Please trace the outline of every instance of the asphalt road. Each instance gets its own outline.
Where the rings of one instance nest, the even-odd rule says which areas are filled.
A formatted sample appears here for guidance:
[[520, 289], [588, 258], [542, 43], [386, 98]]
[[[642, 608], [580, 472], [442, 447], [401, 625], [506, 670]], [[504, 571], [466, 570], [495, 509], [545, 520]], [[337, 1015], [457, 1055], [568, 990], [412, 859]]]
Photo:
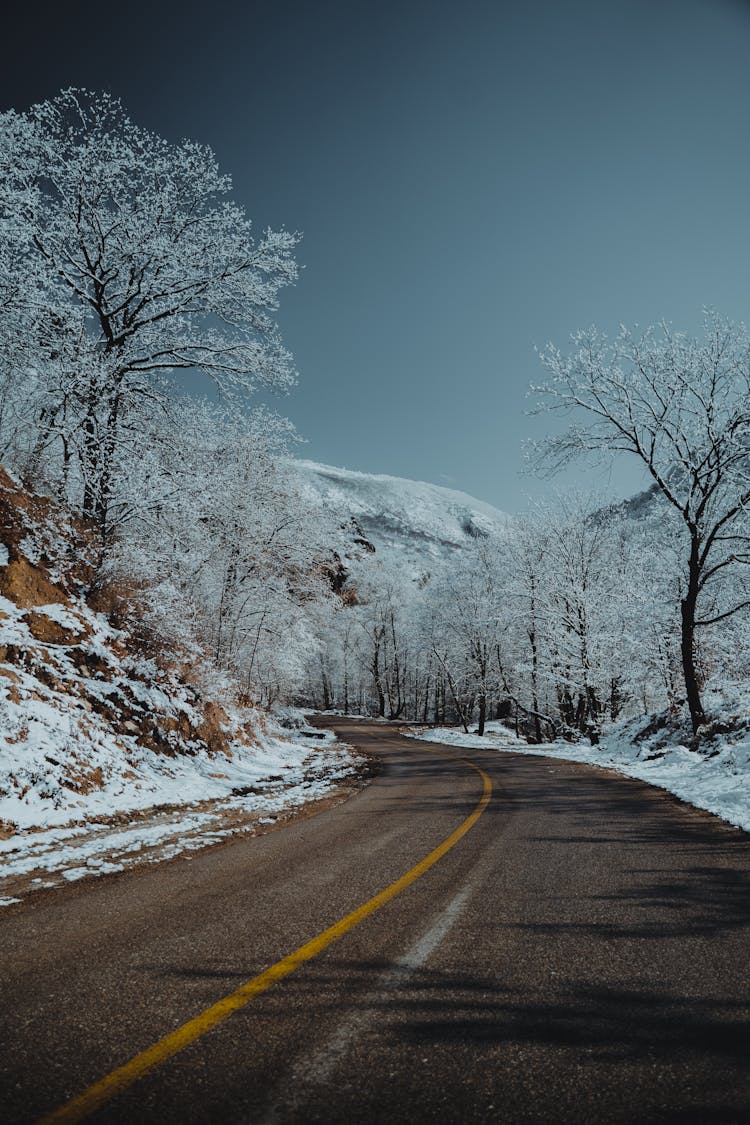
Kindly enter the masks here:
[[[469, 755], [493, 781], [492, 798], [466, 834], [392, 899], [244, 1006], [101, 1106], [91, 1121], [264, 1123], [587, 1122], [749, 1123], [750, 1119], [750, 839], [638, 782], [559, 760], [478, 751]], [[320, 934], [412, 869], [477, 810], [484, 782], [462, 761], [384, 727], [339, 721], [343, 736], [382, 760], [383, 770], [366, 789], [334, 809], [258, 838], [233, 842], [182, 860], [37, 895], [0, 915], [1, 1011], [0, 1121], [34, 1122]]]

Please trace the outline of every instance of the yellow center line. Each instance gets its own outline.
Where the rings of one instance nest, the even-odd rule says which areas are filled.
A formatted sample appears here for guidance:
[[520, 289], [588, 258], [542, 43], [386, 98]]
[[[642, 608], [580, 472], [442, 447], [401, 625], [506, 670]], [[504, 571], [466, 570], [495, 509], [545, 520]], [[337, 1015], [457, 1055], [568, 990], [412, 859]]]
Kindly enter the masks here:
[[482, 796], [474, 811], [439, 845], [404, 875], [349, 914], [249, 981], [93, 1084], [81, 1093], [39, 1120], [38, 1125], [56, 1122], [76, 1123], [95, 1112], [134, 1083], [203, 1036], [262, 993], [312, 959], [411, 885], [452, 849], [474, 825], [487, 807], [492, 793], [492, 784], [487, 774], [472, 762], [460, 759], [465, 764], [478, 772], [483, 780]]

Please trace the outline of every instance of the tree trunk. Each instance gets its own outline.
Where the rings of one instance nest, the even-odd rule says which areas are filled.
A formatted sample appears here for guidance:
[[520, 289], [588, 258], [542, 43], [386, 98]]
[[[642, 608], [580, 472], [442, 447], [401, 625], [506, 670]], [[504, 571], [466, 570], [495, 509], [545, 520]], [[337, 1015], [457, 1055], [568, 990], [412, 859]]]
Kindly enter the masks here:
[[380, 643], [376, 638], [373, 653], [372, 670], [373, 678], [376, 689], [378, 700], [378, 716], [384, 719], [386, 706], [386, 701], [383, 689], [380, 670]]
[[487, 709], [487, 697], [485, 692], [481, 692], [478, 698], [478, 717], [477, 734], [481, 736], [485, 734], [485, 728]]
[[538, 653], [536, 641], [536, 632], [533, 628], [529, 633], [532, 655], [531, 690], [532, 688], [532, 709], [534, 713], [534, 726], [535, 740], [537, 744], [542, 743], [542, 735], [541, 724], [538, 712], [539, 708], [538, 693]]
[[99, 529], [102, 546], [107, 547], [108, 531], [108, 520], [113, 494], [112, 472], [119, 434], [120, 394], [116, 392], [112, 401], [106, 423], [98, 484], [98, 493], [95, 504], [95, 515]]
[[535, 740], [538, 745], [542, 742], [542, 733], [541, 724], [538, 713], [539, 708], [538, 693], [538, 662], [539, 664], [536, 625], [536, 576], [531, 574], [530, 621], [528, 632], [532, 656], [531, 686], [532, 690], [532, 707], [534, 714], [534, 728]]
[[83, 492], [82, 509], [84, 517], [93, 520], [95, 513], [97, 490], [96, 484], [97, 470], [97, 434], [95, 418], [91, 409], [83, 421], [82, 430], [81, 464], [83, 479]]
[[331, 683], [322, 658], [321, 657], [320, 664], [321, 685], [322, 693], [322, 710], [327, 711], [331, 709], [333, 701], [331, 687]]
[[557, 691], [559, 712], [564, 727], [570, 729], [574, 727], [576, 721], [575, 708], [570, 691], [567, 687], [558, 687]]
[[688, 588], [685, 596], [681, 602], [681, 655], [686, 694], [693, 732], [696, 733], [698, 729], [705, 721], [705, 714], [700, 695], [700, 689], [695, 660], [695, 626], [699, 576], [699, 543], [694, 538], [691, 548], [689, 567]]

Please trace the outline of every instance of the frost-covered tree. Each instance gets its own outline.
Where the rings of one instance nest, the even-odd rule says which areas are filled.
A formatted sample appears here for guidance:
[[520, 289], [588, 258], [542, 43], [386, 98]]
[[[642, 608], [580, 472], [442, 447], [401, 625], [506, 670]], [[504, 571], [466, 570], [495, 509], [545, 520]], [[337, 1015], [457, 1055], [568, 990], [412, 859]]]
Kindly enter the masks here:
[[499, 652], [508, 626], [504, 545], [498, 537], [479, 537], [470, 542], [458, 561], [447, 566], [435, 578], [426, 592], [425, 633], [436, 668], [441, 672], [460, 722], [466, 730], [475, 712], [477, 717], [477, 733], [484, 734], [486, 721], [500, 689], [502, 657]]
[[534, 517], [519, 517], [507, 531], [507, 610], [510, 626], [516, 639], [514, 669], [528, 680], [527, 700], [519, 700], [519, 692], [511, 690], [506, 667], [501, 668], [504, 685], [516, 708], [522, 708], [532, 722], [535, 741], [542, 742], [543, 731], [553, 735], [557, 734], [558, 724], [543, 705], [544, 682], [551, 672], [549, 653], [549, 631], [547, 622], [549, 563], [547, 524], [536, 511]]
[[542, 357], [551, 377], [536, 389], [543, 408], [584, 417], [547, 442], [543, 454], [554, 469], [579, 454], [624, 452], [638, 458], [649, 473], [660, 496], [676, 513], [681, 545], [680, 636], [682, 673], [693, 730], [697, 731], [705, 720], [696, 648], [701, 633], [750, 606], [744, 571], [750, 561], [748, 444], [750, 439], [750, 339], [745, 329], [707, 313], [703, 337], [696, 339], [663, 326], [636, 333], [623, 327], [613, 340], [592, 329], [573, 336], [574, 350], [568, 355], [550, 346]]
[[561, 719], [565, 728], [587, 734], [595, 740], [605, 717], [616, 718], [621, 706], [623, 691], [623, 644], [625, 605], [622, 595], [627, 562], [622, 556], [618, 514], [605, 508], [593, 498], [578, 494], [559, 497], [540, 512], [540, 526], [544, 539], [545, 576], [543, 602], [546, 646]]
[[[207, 401], [186, 398], [172, 405], [177, 426], [154, 426], [145, 439], [139, 458], [118, 468], [115, 513], [122, 531], [111, 550], [108, 571], [141, 579], [151, 602], [167, 605], [169, 616], [191, 621], [192, 632], [215, 666], [227, 673], [245, 692], [268, 700], [302, 682], [316, 644], [312, 608], [330, 592], [323, 571], [330, 535], [324, 519], [312, 519], [288, 468], [285, 456], [291, 424], [262, 408], [246, 414]], [[175, 615], [175, 602], [183, 606]]]
[[624, 652], [629, 585], [625, 578], [629, 564], [617, 512], [603, 507], [595, 498], [577, 494], [558, 494], [544, 503], [537, 503], [526, 516], [516, 519], [506, 530], [506, 573], [504, 602], [509, 631], [502, 677], [510, 700], [521, 712], [536, 741], [562, 730], [571, 738], [585, 733], [596, 739], [602, 721], [616, 716], [632, 693], [626, 676]]
[[366, 640], [364, 650], [374, 691], [377, 715], [391, 719], [403, 717], [411, 692], [409, 671], [414, 655], [415, 644], [413, 635], [415, 611], [418, 601], [418, 587], [412, 577], [376, 559], [367, 567], [367, 577], [358, 588], [362, 606], [359, 617]]
[[15, 350], [14, 366], [19, 381], [33, 372], [45, 383], [39, 398], [38, 451], [54, 446], [70, 484], [75, 473], [82, 510], [106, 532], [113, 491], [113, 469], [119, 449], [165, 401], [164, 378], [182, 370], [200, 371], [225, 391], [244, 392], [260, 384], [280, 391], [295, 381], [291, 359], [281, 343], [275, 323], [279, 289], [295, 280], [294, 233], [268, 230], [256, 241], [243, 208], [231, 199], [231, 180], [219, 171], [212, 149], [190, 141], [171, 143], [133, 123], [117, 99], [72, 88], [24, 113], [0, 114], [0, 244], [13, 269], [7, 271], [0, 307], [5, 334]]

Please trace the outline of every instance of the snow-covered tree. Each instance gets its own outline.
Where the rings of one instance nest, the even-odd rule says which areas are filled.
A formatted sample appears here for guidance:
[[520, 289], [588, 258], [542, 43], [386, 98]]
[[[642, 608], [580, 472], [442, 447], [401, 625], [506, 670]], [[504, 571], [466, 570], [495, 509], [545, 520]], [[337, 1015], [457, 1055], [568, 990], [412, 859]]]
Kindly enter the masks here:
[[183, 603], [182, 618], [191, 621], [193, 634], [214, 662], [250, 695], [262, 694], [267, 700], [302, 682], [315, 644], [311, 607], [330, 592], [323, 570], [329, 555], [330, 532], [323, 519], [312, 520], [286, 464], [286, 445], [292, 434], [289, 423], [262, 408], [245, 414], [208, 401], [185, 398], [172, 406], [178, 426], [152, 427], [135, 465], [128, 460], [116, 477], [117, 499], [112, 511], [123, 529], [110, 551], [109, 572], [140, 577], [154, 601], [165, 603], [173, 613], [174, 590]]
[[476, 712], [478, 733], [483, 735], [492, 704], [500, 692], [501, 672], [499, 650], [504, 641], [508, 620], [504, 582], [506, 574], [503, 542], [498, 537], [482, 536], [472, 540], [460, 557], [435, 576], [426, 591], [423, 634], [429, 646], [434, 665], [443, 678], [459, 720], [466, 730]]
[[555, 735], [559, 724], [543, 706], [544, 682], [551, 674], [547, 617], [547, 600], [549, 569], [548, 538], [546, 524], [537, 511], [533, 517], [519, 517], [507, 531], [507, 611], [510, 627], [516, 639], [513, 667], [516, 673], [524, 673], [528, 681], [527, 700], [521, 700], [518, 692], [512, 690], [508, 678], [509, 670], [505, 661], [501, 672], [506, 693], [510, 695], [516, 709], [521, 708], [532, 722], [535, 740], [541, 743], [544, 733]]
[[636, 333], [623, 327], [612, 341], [594, 329], [574, 335], [574, 350], [568, 355], [550, 346], [542, 356], [551, 377], [536, 389], [543, 408], [584, 416], [545, 444], [544, 456], [554, 469], [578, 454], [625, 452], [638, 458], [677, 517], [682, 547], [680, 610], [682, 672], [693, 730], [697, 731], [705, 719], [696, 649], [699, 634], [750, 606], [744, 575], [750, 561], [748, 443], [750, 439], [750, 339], [745, 329], [707, 313], [703, 337], [696, 339], [663, 326]]
[[173, 144], [133, 123], [115, 97], [72, 89], [21, 114], [11, 111], [0, 115], [0, 244], [13, 266], [0, 297], [4, 329], [16, 352], [14, 363], [19, 381], [33, 370], [46, 382], [38, 420], [40, 449], [55, 444], [70, 483], [75, 468], [82, 510], [107, 533], [114, 463], [121, 445], [166, 401], [164, 378], [182, 370], [201, 371], [223, 390], [244, 392], [258, 385], [285, 391], [295, 379], [291, 358], [282, 345], [275, 323], [279, 290], [297, 277], [293, 253], [298, 236], [285, 231], [267, 231], [255, 241], [245, 211], [230, 198], [231, 184], [209, 148], [187, 140]]

